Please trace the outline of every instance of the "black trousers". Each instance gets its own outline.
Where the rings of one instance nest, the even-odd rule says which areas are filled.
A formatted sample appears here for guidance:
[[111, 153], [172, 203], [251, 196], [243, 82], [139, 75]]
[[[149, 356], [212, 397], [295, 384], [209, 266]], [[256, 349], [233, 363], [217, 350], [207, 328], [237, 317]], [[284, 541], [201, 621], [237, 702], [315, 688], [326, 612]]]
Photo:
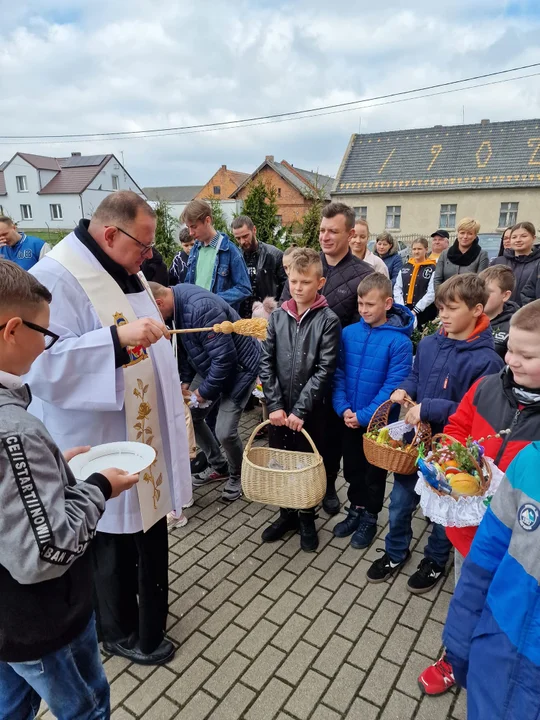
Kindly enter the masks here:
[[345, 479], [349, 483], [348, 496], [350, 503], [356, 506], [363, 507], [369, 512], [376, 515], [380, 512], [383, 506], [387, 471], [371, 465], [366, 459], [363, 448], [363, 435], [366, 431], [365, 426], [357, 429], [352, 429], [345, 426], [343, 437], [343, 450], [344, 472]]
[[93, 560], [98, 636], [101, 641], [114, 642], [130, 637], [138, 637], [141, 652], [151, 653], [158, 647], [164, 637], [168, 612], [168, 544], [167, 521], [164, 517], [145, 533], [121, 534], [97, 533], [91, 546]]
[[326, 399], [323, 406], [324, 418], [325, 440], [320, 450], [324, 462], [327, 479], [327, 486], [335, 486], [336, 479], [340, 470], [343, 453], [343, 439], [345, 426], [343, 419], [336, 414], [332, 406], [331, 397]]

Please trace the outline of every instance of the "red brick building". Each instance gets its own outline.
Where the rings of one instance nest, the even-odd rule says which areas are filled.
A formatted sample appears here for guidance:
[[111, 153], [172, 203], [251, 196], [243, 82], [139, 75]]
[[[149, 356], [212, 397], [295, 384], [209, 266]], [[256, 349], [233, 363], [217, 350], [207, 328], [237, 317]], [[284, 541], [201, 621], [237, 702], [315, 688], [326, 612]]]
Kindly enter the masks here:
[[264, 162], [231, 193], [230, 198], [244, 200], [248, 193], [250, 184], [261, 180], [268, 186], [275, 186], [277, 193], [278, 214], [282, 224], [289, 226], [302, 221], [305, 214], [312, 203], [314, 196], [321, 192], [326, 203], [330, 201], [330, 193], [333, 187], [334, 178], [294, 167], [286, 161], [276, 162], [273, 155], [265, 158]]
[[249, 173], [230, 170], [223, 164], [220, 168], [198, 192], [193, 199], [197, 199], [206, 200], [211, 199], [222, 200], [229, 199], [232, 193], [236, 191], [241, 184], [250, 177]]

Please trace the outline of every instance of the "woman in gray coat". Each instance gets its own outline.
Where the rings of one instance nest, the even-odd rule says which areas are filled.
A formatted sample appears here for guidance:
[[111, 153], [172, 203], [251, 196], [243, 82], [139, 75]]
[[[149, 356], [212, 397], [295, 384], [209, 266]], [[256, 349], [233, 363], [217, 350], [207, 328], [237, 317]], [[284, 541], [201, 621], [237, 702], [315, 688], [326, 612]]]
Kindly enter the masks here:
[[457, 274], [470, 273], [478, 273], [487, 268], [489, 264], [488, 253], [480, 247], [478, 237], [480, 225], [475, 219], [465, 218], [459, 222], [457, 239], [452, 246], [442, 252], [438, 260], [434, 275], [434, 284], [435, 290], [447, 279]]

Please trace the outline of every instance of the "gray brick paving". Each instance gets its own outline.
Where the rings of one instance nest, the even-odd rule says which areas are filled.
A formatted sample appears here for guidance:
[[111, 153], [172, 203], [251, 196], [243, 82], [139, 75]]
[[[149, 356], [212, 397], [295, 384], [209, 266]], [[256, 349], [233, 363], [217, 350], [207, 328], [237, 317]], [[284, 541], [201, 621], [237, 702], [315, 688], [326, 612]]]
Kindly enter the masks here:
[[[364, 574], [383, 543], [387, 522], [386, 507], [379, 519], [379, 534], [372, 548], [360, 552], [349, 547], [348, 539], [333, 538], [332, 529], [341, 516], [330, 518], [321, 510], [317, 522], [321, 542], [317, 554], [301, 553], [297, 535], [275, 544], [261, 544], [260, 534], [265, 525], [276, 516], [276, 509], [241, 500], [226, 505], [221, 499], [219, 486], [197, 489], [195, 505], [187, 511], [189, 525], [170, 533], [171, 602], [168, 626], [170, 636], [181, 645], [173, 661], [164, 668], [138, 667], [121, 658], [104, 656], [106, 674], [110, 681], [114, 720], [466, 720], [466, 694], [453, 691], [438, 698], [422, 697], [417, 684], [418, 673], [441, 653], [441, 633], [453, 587], [452, 572], [429, 593], [421, 597], [410, 595], [405, 584], [422, 558], [428, 527], [422, 516], [414, 517], [413, 557], [396, 577], [383, 584], [367, 584]], [[245, 438], [257, 420], [257, 410], [242, 417], [242, 433]], [[342, 478], [337, 485], [342, 502], [346, 498]], [[44, 709], [41, 720], [53, 720], [51, 714]]]

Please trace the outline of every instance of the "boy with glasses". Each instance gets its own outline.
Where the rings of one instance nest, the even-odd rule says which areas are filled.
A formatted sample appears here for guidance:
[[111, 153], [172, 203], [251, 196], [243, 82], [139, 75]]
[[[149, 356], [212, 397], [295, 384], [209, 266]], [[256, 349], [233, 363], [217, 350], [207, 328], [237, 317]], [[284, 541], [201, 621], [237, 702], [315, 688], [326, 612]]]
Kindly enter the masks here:
[[29, 371], [34, 360], [58, 340], [58, 336], [48, 330], [50, 294], [37, 280], [13, 263], [0, 260], [0, 478], [0, 594], [0, 718], [35, 717], [43, 697], [54, 715], [69, 720], [109, 717], [109, 688], [100, 660], [93, 612], [91, 560], [86, 553], [108, 499], [116, 497], [137, 482], [138, 477], [113, 468], [92, 474], [86, 481], [77, 483], [66, 462], [89, 447], [80, 447], [61, 453], [42, 423], [27, 411], [31, 398], [30, 390], [20, 378]]

